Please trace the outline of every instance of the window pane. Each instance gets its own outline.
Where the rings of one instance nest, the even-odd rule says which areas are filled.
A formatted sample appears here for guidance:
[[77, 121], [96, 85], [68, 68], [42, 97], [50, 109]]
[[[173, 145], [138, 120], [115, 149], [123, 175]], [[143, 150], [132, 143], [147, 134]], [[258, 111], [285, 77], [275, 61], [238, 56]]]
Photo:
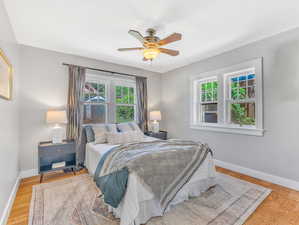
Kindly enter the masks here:
[[253, 86], [249, 87], [248, 88], [248, 97], [250, 98], [254, 98], [255, 96], [255, 87]]
[[122, 100], [123, 102], [122, 103], [128, 104], [129, 102], [129, 88], [127, 87], [122, 87], [123, 91], [123, 96]]
[[106, 105], [90, 104], [84, 104], [84, 123], [105, 123], [106, 121]]
[[209, 104], [202, 104], [201, 107], [202, 111], [201, 120], [202, 122], [211, 123], [217, 123], [218, 119], [217, 112], [217, 103], [211, 103]]
[[206, 94], [206, 101], [212, 101], [212, 95], [213, 97], [212, 92], [210, 89]]
[[134, 106], [116, 106], [116, 122], [119, 123], [125, 122], [134, 121]]
[[205, 102], [206, 100], [206, 96], [205, 92], [202, 92], [201, 95], [201, 102]]
[[132, 88], [129, 88], [129, 104], [134, 104], [134, 88], [130, 87]]
[[239, 92], [238, 99], [245, 99], [246, 97], [246, 88], [245, 87], [243, 88], [242, 86], [240, 89], [239, 87]]
[[255, 103], [238, 103], [236, 104], [231, 104], [231, 123], [235, 124], [246, 125], [255, 125]]
[[218, 82], [216, 81], [206, 81], [202, 83], [201, 83], [199, 87], [201, 88], [201, 102], [206, 102], [217, 101], [218, 96], [217, 95], [218, 89], [217, 91], [218, 86]]
[[106, 101], [105, 94], [105, 86], [106, 85], [102, 84], [88, 82], [86, 84], [85, 82], [84, 93], [84, 101], [87, 102], [94, 102], [103, 103]]
[[134, 88], [131, 88], [123, 86], [117, 86], [115, 87], [116, 97], [116, 103], [119, 104], [134, 104]]
[[231, 78], [231, 98], [235, 100], [239, 99], [254, 98], [255, 96], [255, 74], [251, 74], [247, 75], [243, 75], [236, 77]]
[[248, 98], [254, 98], [255, 96], [255, 74], [251, 74], [247, 76], [248, 82], [248, 88], [247, 92], [248, 94]]
[[215, 80], [213, 83], [213, 100], [216, 101], [217, 101], [218, 97], [217, 88], [218, 88], [218, 84]]
[[100, 102], [103, 103], [105, 102], [105, 85], [103, 84], [98, 84], [99, 97], [100, 96], [101, 97]]
[[122, 103], [122, 87], [120, 86], [116, 86], [115, 89], [116, 103]]

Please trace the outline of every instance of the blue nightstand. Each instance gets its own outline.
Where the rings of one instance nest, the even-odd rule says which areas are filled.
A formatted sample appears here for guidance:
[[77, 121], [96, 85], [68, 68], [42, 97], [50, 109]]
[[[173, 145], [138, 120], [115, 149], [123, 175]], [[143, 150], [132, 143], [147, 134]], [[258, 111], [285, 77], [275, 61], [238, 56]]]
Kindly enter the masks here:
[[[38, 166], [40, 177], [40, 182], [42, 182], [44, 173], [59, 170], [71, 169], [75, 176], [76, 160], [75, 141], [63, 141], [63, 143], [53, 144], [52, 142], [48, 141], [46, 142], [40, 142], [38, 146]], [[54, 163], [58, 163], [60, 162], [65, 162], [65, 165], [61, 167], [55, 168], [52, 167]]]

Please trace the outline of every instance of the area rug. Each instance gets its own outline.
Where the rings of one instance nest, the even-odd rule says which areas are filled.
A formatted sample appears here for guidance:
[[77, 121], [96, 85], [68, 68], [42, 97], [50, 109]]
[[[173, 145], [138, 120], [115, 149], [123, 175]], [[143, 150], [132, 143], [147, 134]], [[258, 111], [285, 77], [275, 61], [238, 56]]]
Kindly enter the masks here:
[[[146, 225], [242, 225], [246, 220], [269, 194], [271, 190], [265, 188], [221, 173], [217, 173], [217, 185], [196, 198], [192, 198], [174, 207], [162, 217], [155, 217], [148, 221]], [[88, 174], [77, 176], [59, 181], [37, 185], [33, 187], [29, 221], [29, 225], [119, 225], [119, 220], [109, 213], [107, 207], [99, 196], [99, 191]]]

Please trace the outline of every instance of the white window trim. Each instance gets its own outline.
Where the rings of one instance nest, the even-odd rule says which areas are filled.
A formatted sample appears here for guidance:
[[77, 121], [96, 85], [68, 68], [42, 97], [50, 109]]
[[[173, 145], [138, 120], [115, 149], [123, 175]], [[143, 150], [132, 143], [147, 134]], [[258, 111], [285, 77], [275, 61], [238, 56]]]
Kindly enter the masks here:
[[[264, 136], [263, 121], [263, 89], [262, 66], [262, 58], [257, 58], [252, 60], [228, 67], [214, 71], [207, 72], [192, 76], [190, 80], [191, 85], [190, 92], [191, 96], [190, 111], [191, 115], [190, 126], [192, 129], [196, 129], [210, 131], [238, 134], [258, 136]], [[255, 99], [256, 107], [256, 126], [242, 126], [234, 124], [230, 124], [226, 123], [227, 119], [226, 99], [227, 91], [227, 86], [225, 85], [227, 82], [227, 78], [226, 74], [232, 74], [232, 72], [236, 72], [244, 70], [245, 69], [254, 68], [256, 77]], [[196, 108], [198, 103], [198, 99], [196, 87], [197, 82], [205, 79], [209, 79], [217, 76], [218, 80], [218, 123], [206, 123], [198, 122], [197, 118], [198, 109]]]
[[[86, 75], [86, 81], [84, 82], [93, 82], [105, 84], [106, 99], [107, 97], [106, 103], [90, 103], [93, 104], [105, 104], [106, 108], [105, 123], [116, 123], [116, 106], [119, 105], [126, 105], [130, 106], [134, 105], [134, 121], [138, 122], [137, 121], [138, 112], [137, 111], [137, 104], [136, 85], [136, 80], [129, 77], [127, 78], [122, 78], [114, 76], [110, 76], [98, 74], [89, 73], [87, 74]], [[134, 95], [135, 103], [133, 104], [117, 104], [115, 101], [115, 86], [120, 86], [133, 87], [134, 89]]]

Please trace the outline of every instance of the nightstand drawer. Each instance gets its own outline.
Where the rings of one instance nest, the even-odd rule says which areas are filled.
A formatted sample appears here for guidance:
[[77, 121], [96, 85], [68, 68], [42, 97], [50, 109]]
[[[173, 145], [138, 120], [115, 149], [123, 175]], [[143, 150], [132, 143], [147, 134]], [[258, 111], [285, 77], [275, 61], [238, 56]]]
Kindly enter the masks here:
[[39, 146], [39, 150], [40, 156], [49, 156], [64, 153], [73, 153], [75, 152], [74, 145], [54, 145], [52, 146]]

